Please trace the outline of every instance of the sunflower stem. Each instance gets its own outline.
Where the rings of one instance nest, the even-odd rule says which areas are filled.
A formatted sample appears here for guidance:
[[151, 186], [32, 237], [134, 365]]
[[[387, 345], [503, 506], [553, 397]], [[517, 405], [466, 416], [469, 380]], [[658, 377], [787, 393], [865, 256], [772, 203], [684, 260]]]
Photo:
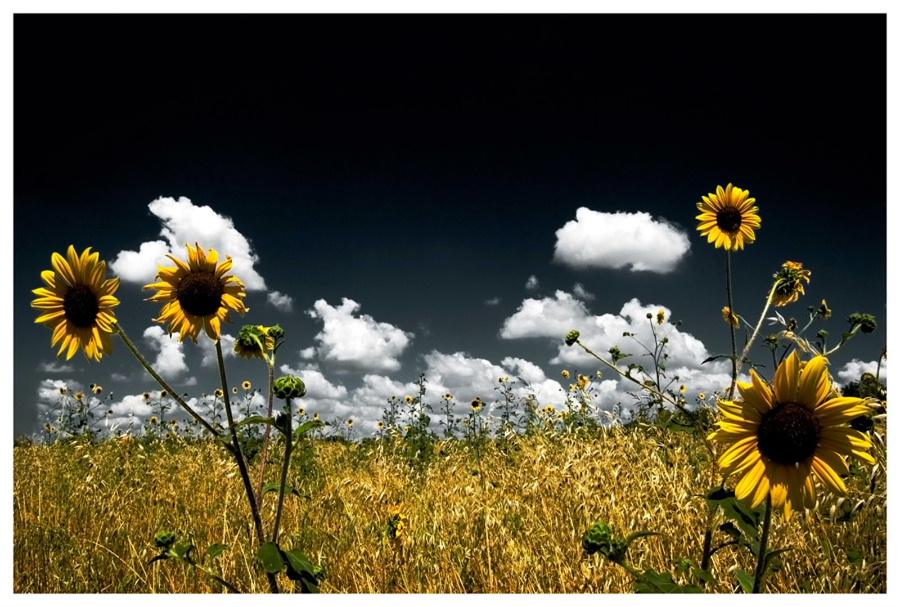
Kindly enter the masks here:
[[759, 593], [762, 588], [763, 579], [767, 568], [767, 557], [766, 559], [768, 539], [771, 526], [772, 508], [771, 494], [767, 494], [766, 499], [766, 504], [762, 534], [759, 547], [759, 551], [752, 592], [754, 594]]
[[[222, 350], [221, 341], [217, 339], [215, 345], [225, 408], [229, 430], [231, 434], [233, 451], [249, 501], [258, 539], [260, 545], [266, 542], [262, 522], [252, 484], [237, 433], [234, 427], [234, 420], [230, 402]], [[271, 592], [279, 593], [277, 581], [274, 574], [266, 572]]]
[[292, 399], [289, 397], [285, 399], [285, 413], [287, 417], [286, 424], [285, 454], [282, 469], [279, 491], [279, 497], [271, 542], [277, 543], [279, 530], [282, 517], [283, 506], [286, 490], [286, 483], [292, 452], [293, 443], [292, 436]]
[[[766, 300], [766, 304], [754, 329], [754, 331], [749, 340], [746, 344], [740, 358], [736, 360], [735, 381], [743, 363], [747, 357], [752, 346], [759, 334], [762, 324], [765, 319], [767, 313], [771, 306], [773, 296], [778, 285], [777, 281], [773, 286]], [[730, 398], [733, 398], [733, 383]]]
[[128, 348], [154, 380], [165, 390], [170, 394], [175, 401], [215, 437], [219, 439], [220, 433], [201, 416], [190, 407], [169, 385], [152, 367], [146, 359], [140, 352], [118, 323], [113, 323], [114, 330], [120, 337]]
[[[732, 378], [728, 393], [728, 400], [732, 400], [736, 383], [739, 367], [736, 352], [736, 347], [735, 328], [733, 323], [729, 322], [731, 342], [732, 362]], [[726, 248], [726, 286], [728, 307], [731, 315], [735, 313], [733, 304], [732, 285], [731, 250]]]
[[[263, 489], [265, 472], [267, 466], [268, 454], [271, 432], [271, 426], [267, 424], [264, 432], [263, 443], [257, 487], [257, 497], [258, 503], [261, 503], [263, 496], [262, 487]], [[267, 417], [272, 418], [274, 399], [273, 390], [275, 369], [274, 364], [274, 352], [269, 360], [267, 358], [268, 372], [268, 406]]]

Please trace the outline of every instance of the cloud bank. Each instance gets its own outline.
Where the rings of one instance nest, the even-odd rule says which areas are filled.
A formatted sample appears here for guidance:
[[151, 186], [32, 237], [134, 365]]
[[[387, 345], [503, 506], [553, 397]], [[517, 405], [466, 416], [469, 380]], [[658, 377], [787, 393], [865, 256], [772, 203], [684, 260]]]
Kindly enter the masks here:
[[681, 230], [662, 219], [655, 219], [647, 212], [623, 212], [609, 213], [594, 211], [582, 206], [576, 212], [576, 219], [568, 222], [556, 232], [557, 241], [555, 245], [554, 261], [576, 269], [604, 268], [617, 269], [628, 267], [634, 272], [641, 271], [667, 273], [672, 271], [690, 248], [688, 236]]

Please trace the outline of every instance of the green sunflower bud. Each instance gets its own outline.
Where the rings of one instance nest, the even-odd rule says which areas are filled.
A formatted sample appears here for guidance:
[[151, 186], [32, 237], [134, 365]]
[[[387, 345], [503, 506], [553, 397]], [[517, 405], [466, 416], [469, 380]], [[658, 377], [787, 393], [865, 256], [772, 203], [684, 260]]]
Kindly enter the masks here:
[[292, 376], [283, 376], [275, 381], [272, 389], [273, 395], [277, 398], [285, 400], [289, 398], [293, 399], [303, 397], [306, 392], [306, 388], [304, 382], [299, 378]]
[[578, 340], [580, 336], [580, 332], [576, 330], [572, 330], [566, 335], [565, 342], [567, 346], [571, 346]]
[[859, 325], [861, 331], [866, 334], [872, 333], [877, 327], [876, 321], [874, 316], [869, 314], [854, 313], [848, 317], [847, 322], [851, 324], [851, 326]]
[[604, 556], [615, 562], [623, 560], [626, 554], [628, 545], [625, 541], [619, 538], [614, 535], [610, 526], [604, 522], [596, 523], [584, 533], [582, 540], [582, 545], [585, 551], [589, 554], [593, 554], [599, 552]]
[[274, 325], [276, 326], [267, 327], [266, 332], [272, 339], [277, 340], [283, 338], [285, 334], [284, 330], [278, 325]]
[[269, 334], [265, 327], [257, 325], [245, 325], [240, 331], [235, 341], [234, 350], [236, 354], [243, 358], [257, 358], [264, 359], [268, 350], [274, 347], [274, 340]]
[[155, 537], [155, 544], [158, 548], [167, 549], [171, 547], [175, 542], [177, 538], [176, 533], [169, 531], [162, 531], [157, 533]]

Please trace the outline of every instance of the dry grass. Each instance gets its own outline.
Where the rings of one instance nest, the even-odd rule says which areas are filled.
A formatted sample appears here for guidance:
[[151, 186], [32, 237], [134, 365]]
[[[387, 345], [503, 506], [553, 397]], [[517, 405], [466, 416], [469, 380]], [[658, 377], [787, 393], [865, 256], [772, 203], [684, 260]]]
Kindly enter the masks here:
[[[631, 578], [615, 565], [583, 553], [580, 536], [595, 521], [606, 520], [622, 535], [647, 528], [664, 534], [637, 541], [628, 555], [637, 566], [673, 572], [672, 559], [685, 556], [698, 562], [707, 509], [701, 496], [713, 483], [709, 463], [699, 459], [702, 449], [691, 437], [652, 429], [621, 431], [590, 438], [562, 435], [521, 437], [488, 443], [479, 459], [469, 443], [439, 443], [430, 462], [422, 466], [383, 446], [316, 441], [291, 477], [305, 497], [288, 497], [281, 541], [284, 548], [300, 548], [328, 570], [322, 591], [337, 593], [631, 593]], [[222, 448], [212, 443], [187, 444], [174, 441], [144, 447], [136, 442], [108, 441], [99, 445], [17, 446], [14, 457], [14, 591], [22, 593], [220, 593], [220, 585], [174, 562], [146, 564], [156, 553], [152, 538], [162, 528], [190, 537], [201, 550], [216, 542], [230, 547], [212, 566], [245, 592], [266, 592], [266, 580], [255, 560], [249, 511], [236, 468]], [[769, 592], [886, 592], [886, 487], [883, 443], [876, 448], [880, 466], [849, 478], [849, 505], [860, 503], [851, 521], [834, 521], [843, 504], [835, 497], [822, 497], [818, 508], [787, 523], [775, 516], [770, 547], [790, 547], [781, 570], [766, 578]], [[747, 550], [731, 546], [715, 554], [714, 571], [721, 583], [710, 592], [734, 592], [737, 584], [731, 569], [737, 566], [752, 572], [754, 560]], [[403, 503], [409, 531], [403, 543], [392, 542], [384, 533], [391, 506]], [[275, 494], [265, 499], [263, 516], [268, 528], [274, 518]], [[852, 565], [846, 556], [849, 549], [861, 550], [863, 561]], [[270, 468], [273, 481], [279, 467], [276, 461]]]

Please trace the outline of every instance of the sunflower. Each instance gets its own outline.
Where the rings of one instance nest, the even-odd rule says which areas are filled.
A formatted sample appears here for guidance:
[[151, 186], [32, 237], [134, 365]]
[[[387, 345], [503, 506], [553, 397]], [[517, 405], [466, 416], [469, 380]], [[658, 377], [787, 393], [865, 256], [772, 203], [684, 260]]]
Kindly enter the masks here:
[[243, 358], [258, 358], [266, 360], [267, 353], [272, 351], [275, 346], [275, 340], [270, 333], [269, 328], [261, 325], [245, 325], [240, 331], [234, 345], [234, 352]]
[[738, 316], [732, 311], [730, 307], [726, 306], [722, 308], [722, 315], [725, 322], [731, 324], [735, 328], [740, 328], [740, 320]]
[[242, 388], [245, 390], [250, 390], [252, 386], [251, 382], [247, 381], [244, 381], [242, 384]]
[[723, 473], [742, 475], [735, 489], [736, 498], [749, 501], [754, 509], [770, 494], [773, 506], [784, 509], [785, 519], [789, 519], [794, 509], [811, 507], [815, 501], [815, 479], [827, 488], [845, 496], [846, 488], [841, 477], [850, 473], [844, 457], [851, 455], [872, 465], [876, 461], [866, 452], [873, 444], [864, 434], [847, 426], [847, 422], [870, 411], [866, 401], [860, 398], [842, 397], [834, 393], [824, 357], [818, 356], [804, 365], [795, 351], [777, 369], [772, 389], [751, 369], [751, 383], [737, 382], [742, 401], [718, 401], [723, 418], [709, 438], [727, 446], [718, 461]]
[[703, 201], [696, 204], [701, 213], [696, 217], [700, 222], [697, 230], [718, 248], [723, 246], [727, 250], [743, 250], [745, 242], [750, 243], [755, 241], [754, 229], [760, 229], [760, 220], [754, 198], [749, 198], [749, 191], [728, 185], [724, 190], [718, 185], [715, 194], [711, 193], [702, 197]]
[[477, 412], [478, 411], [482, 408], [484, 403], [480, 397], [476, 397], [471, 403], [471, 408], [472, 406], [473, 411]]
[[148, 300], [156, 302], [166, 302], [156, 322], [169, 323], [169, 334], [176, 332], [180, 333], [179, 342], [189, 336], [195, 343], [202, 327], [212, 340], [218, 341], [221, 334], [221, 322], [231, 322], [229, 308], [243, 315], [248, 311], [242, 300], [245, 296], [244, 284], [237, 278], [227, 274], [234, 267], [230, 256], [222, 264], [218, 263], [218, 253], [211, 249], [207, 252], [197, 244], [193, 247], [187, 244], [189, 256], [187, 263], [171, 255], [166, 255], [175, 263], [175, 267], [167, 268], [159, 267], [158, 282], [143, 287], [159, 291]]
[[782, 269], [772, 275], [776, 280], [776, 285], [773, 292], [771, 302], [777, 307], [782, 307], [798, 300], [800, 296], [805, 294], [803, 279], [809, 284], [810, 280], [811, 271], [803, 269], [803, 263], [788, 261], [783, 264]]
[[66, 359], [71, 359], [81, 347], [89, 360], [101, 361], [103, 354], [111, 354], [113, 349], [111, 335], [115, 330], [116, 318], [112, 309], [120, 303], [114, 294], [119, 285], [119, 278], [106, 279], [106, 261], [99, 261], [99, 253], [90, 253], [90, 246], [79, 256], [71, 244], [67, 252], [67, 259], [57, 253], [53, 253], [51, 260], [54, 270], [43, 271], [41, 275], [46, 287], [32, 290], [38, 297], [30, 304], [43, 312], [35, 321], [53, 329], [51, 348], [59, 344], [58, 358], [67, 350]]

